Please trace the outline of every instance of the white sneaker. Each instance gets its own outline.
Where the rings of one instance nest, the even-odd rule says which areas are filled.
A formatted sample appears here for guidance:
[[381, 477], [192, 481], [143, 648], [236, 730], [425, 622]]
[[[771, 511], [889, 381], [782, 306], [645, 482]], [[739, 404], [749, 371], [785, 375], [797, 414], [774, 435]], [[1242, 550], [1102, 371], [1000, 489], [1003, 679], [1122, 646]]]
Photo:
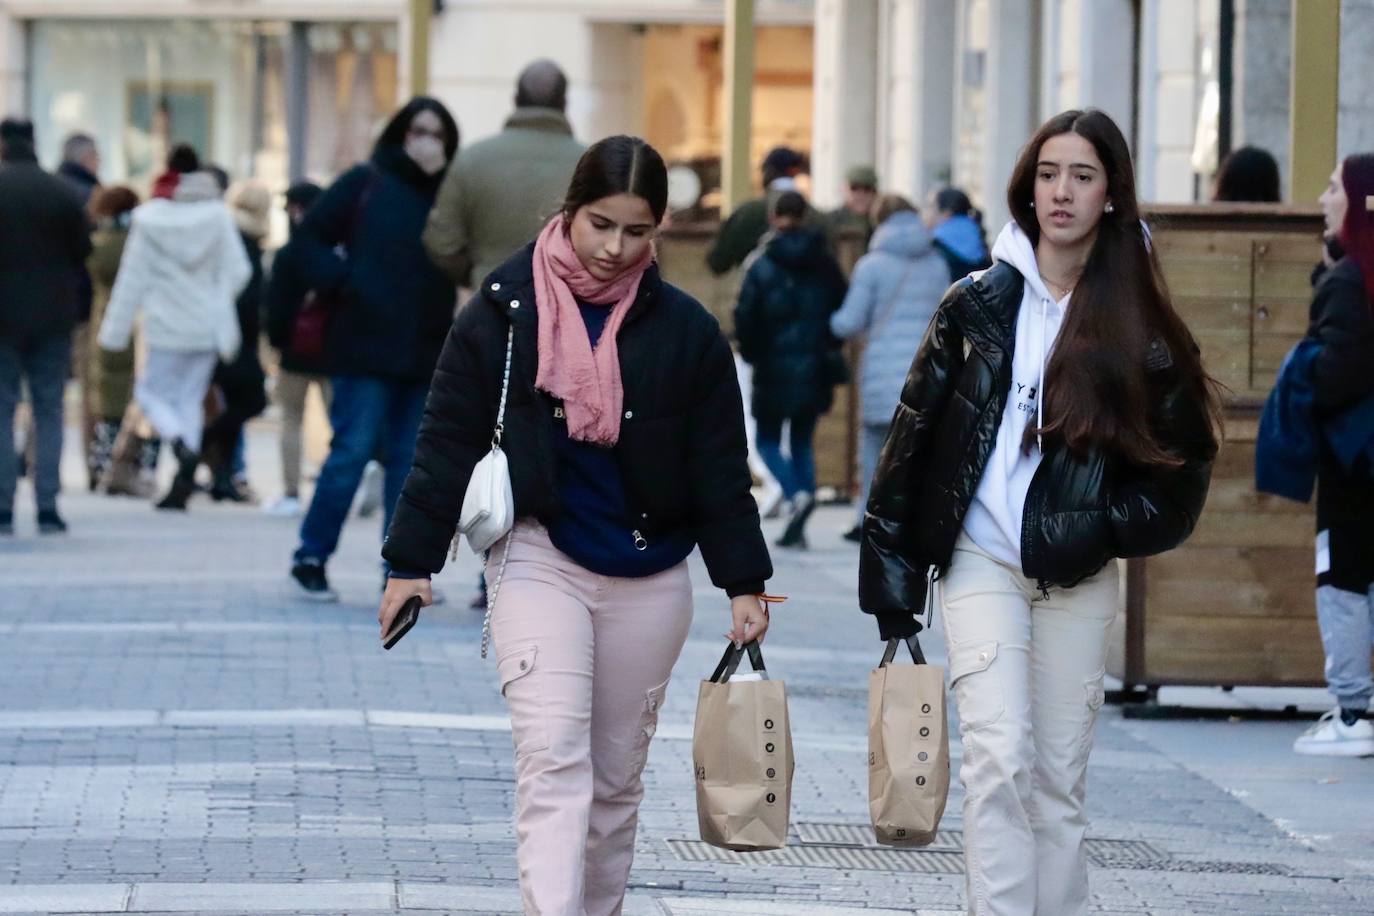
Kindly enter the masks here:
[[374, 460], [367, 463], [358, 491], [356, 515], [360, 518], [368, 518], [375, 514], [381, 507], [383, 498], [384, 470], [381, 464]]
[[1326, 713], [1308, 730], [1295, 741], [1293, 748], [1296, 753], [1305, 755], [1353, 757], [1374, 756], [1374, 725], [1364, 718], [1348, 726], [1341, 720], [1339, 707]]
[[302, 510], [300, 502], [296, 497], [283, 496], [263, 507], [264, 514], [278, 518], [291, 518], [298, 517]]

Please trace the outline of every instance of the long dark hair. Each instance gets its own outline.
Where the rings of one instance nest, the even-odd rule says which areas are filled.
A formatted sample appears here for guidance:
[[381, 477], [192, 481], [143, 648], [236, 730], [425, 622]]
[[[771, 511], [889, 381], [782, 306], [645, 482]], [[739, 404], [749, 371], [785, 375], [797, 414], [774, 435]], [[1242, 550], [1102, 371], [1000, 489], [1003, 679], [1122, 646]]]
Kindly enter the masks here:
[[1348, 156], [1342, 163], [1341, 176], [1342, 184], [1348, 200], [1346, 215], [1338, 233], [1338, 240], [1348, 256], [1359, 265], [1370, 302], [1370, 307], [1374, 312], [1374, 213], [1369, 208], [1368, 200], [1374, 195], [1374, 152]]
[[1278, 163], [1272, 155], [1263, 149], [1252, 146], [1243, 146], [1231, 152], [1222, 163], [1217, 176], [1214, 200], [1232, 202], [1277, 202], [1281, 201], [1280, 176]]
[[452, 161], [458, 149], [460, 138], [458, 125], [446, 107], [437, 99], [427, 96], [416, 96], [406, 103], [389, 121], [377, 140], [374, 152], [386, 147], [399, 148], [404, 145], [406, 135], [415, 116], [424, 111], [431, 111], [439, 118], [444, 135], [443, 144], [448, 160]]
[[661, 222], [667, 208], [668, 183], [666, 166], [660, 154], [642, 138], [623, 135], [604, 138], [587, 149], [576, 166], [561, 209], [566, 219], [570, 220], [581, 207], [606, 197], [627, 193], [641, 197], [648, 203], [656, 224]]
[[1046, 122], [1025, 146], [1014, 169], [1008, 190], [1008, 205], [1015, 221], [1035, 247], [1041, 235], [1033, 204], [1038, 161], [1043, 144], [1050, 138], [1072, 132], [1091, 142], [1104, 167], [1113, 212], [1101, 216], [1094, 243], [1073, 295], [1047, 368], [1046, 390], [1041, 393], [1048, 422], [1040, 429], [1028, 428], [1024, 445], [1029, 449], [1038, 434], [1061, 441], [1079, 455], [1094, 447], [1105, 449], [1136, 465], [1177, 467], [1183, 461], [1160, 442], [1150, 423], [1152, 413], [1146, 375], [1146, 355], [1152, 340], [1162, 339], [1177, 371], [1191, 384], [1216, 430], [1220, 414], [1214, 384], [1203, 368], [1192, 334], [1174, 309], [1154, 253], [1141, 222], [1130, 155], [1124, 136], [1110, 117], [1097, 109], [1065, 111]]

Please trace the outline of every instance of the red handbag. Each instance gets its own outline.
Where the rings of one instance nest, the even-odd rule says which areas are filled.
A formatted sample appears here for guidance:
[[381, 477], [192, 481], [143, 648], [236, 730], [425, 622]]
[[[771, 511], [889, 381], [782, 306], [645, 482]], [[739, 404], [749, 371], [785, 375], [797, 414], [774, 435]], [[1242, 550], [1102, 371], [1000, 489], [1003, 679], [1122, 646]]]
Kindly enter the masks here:
[[338, 299], [332, 295], [323, 295], [313, 290], [308, 292], [296, 315], [291, 334], [289, 348], [291, 353], [302, 359], [314, 361], [324, 358], [326, 337], [329, 325], [338, 307]]

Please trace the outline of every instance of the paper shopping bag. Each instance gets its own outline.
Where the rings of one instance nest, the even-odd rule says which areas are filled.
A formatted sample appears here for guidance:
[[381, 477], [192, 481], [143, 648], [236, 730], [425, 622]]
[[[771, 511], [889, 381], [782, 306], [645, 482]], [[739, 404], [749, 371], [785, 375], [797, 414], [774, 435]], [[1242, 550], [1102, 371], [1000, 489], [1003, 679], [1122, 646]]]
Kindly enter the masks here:
[[[701, 682], [694, 729], [693, 756], [699, 824], [702, 840], [712, 845], [733, 850], [746, 851], [782, 848], [786, 843], [794, 762], [785, 686], [781, 681], [768, 679], [758, 642], [751, 642], [740, 648], [730, 645], [711, 678]], [[736, 667], [747, 651], [753, 671], [736, 675]]]
[[892, 665], [900, 640], [890, 639], [880, 665], [870, 673], [868, 706], [869, 712], [869, 808], [877, 842], [890, 845], [928, 846], [934, 839], [946, 805], [950, 774], [944, 669], [927, 663], [914, 636], [906, 641], [915, 665]]

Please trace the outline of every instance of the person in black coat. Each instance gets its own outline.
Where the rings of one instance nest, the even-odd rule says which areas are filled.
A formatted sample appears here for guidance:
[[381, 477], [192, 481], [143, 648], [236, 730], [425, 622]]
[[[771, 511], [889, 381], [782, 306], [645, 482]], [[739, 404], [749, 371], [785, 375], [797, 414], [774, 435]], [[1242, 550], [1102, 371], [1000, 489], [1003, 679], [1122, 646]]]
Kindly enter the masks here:
[[265, 330], [270, 345], [277, 350], [279, 362], [273, 392], [281, 412], [279, 438], [283, 485], [283, 496], [264, 507], [267, 514], [280, 517], [292, 517], [300, 514], [299, 487], [301, 472], [302, 432], [306, 400], [311, 386], [316, 385], [326, 406], [330, 400], [329, 384], [322, 355], [303, 352], [294, 337], [298, 316], [313, 294], [303, 275], [301, 254], [303, 247], [297, 230], [306, 214], [324, 190], [308, 180], [288, 187], [285, 197], [290, 236], [273, 257], [265, 307]]
[[331, 377], [330, 419], [333, 431], [330, 453], [320, 473], [310, 507], [302, 523], [291, 574], [301, 596], [310, 600], [337, 601], [324, 573], [368, 460], [381, 448], [385, 456], [384, 531], [410, 465], [427, 389], [455, 308], [455, 287], [429, 260], [420, 238], [443, 176], [459, 145], [458, 127], [447, 110], [438, 100], [417, 96], [393, 116], [376, 143], [371, 160], [344, 173], [309, 211], [299, 230], [302, 277], [311, 289], [338, 301], [326, 335], [326, 366]]
[[[1371, 639], [1374, 635], [1374, 462], [1374, 424], [1366, 420], [1361, 432], [1370, 444], [1347, 467], [1324, 438], [1318, 454], [1316, 521], [1317, 525], [1316, 608], [1326, 660], [1325, 675], [1337, 705], [1293, 743], [1297, 754], [1331, 756], [1374, 756], [1374, 726], [1365, 718], [1374, 690], [1370, 661]], [[1337, 166], [1320, 201], [1326, 221], [1325, 265], [1314, 275], [1315, 287], [1306, 338], [1319, 346], [1311, 369], [1315, 419], [1322, 425], [1348, 413], [1369, 418], [1374, 406], [1374, 214], [1366, 203], [1374, 193], [1374, 153], [1350, 156]]]
[[7, 119], [0, 124], [0, 535], [12, 534], [17, 465], [14, 438], [14, 414], [20, 399], [22, 382], [27, 381], [33, 408], [36, 444], [34, 475], [39, 531], [56, 534], [67, 530], [57, 507], [63, 434], [63, 390], [71, 364], [71, 338], [81, 304], [80, 278], [91, 247], [88, 219], [79, 201], [62, 180], [42, 170], [36, 159], [32, 122]]
[[239, 453], [244, 425], [266, 408], [265, 377], [259, 355], [259, 344], [264, 286], [262, 241], [267, 234], [271, 195], [264, 185], [250, 180], [230, 189], [228, 201], [252, 270], [250, 279], [235, 303], [242, 343], [234, 360], [220, 363], [215, 372], [214, 381], [222, 400], [221, 410], [203, 433], [201, 458], [212, 474], [211, 497], [216, 501], [247, 502], [252, 497], [236, 479], [235, 456]]
[[[651, 245], [667, 206], [667, 174], [662, 158], [643, 140], [624, 136], [605, 139], [583, 154], [562, 207], [537, 238], [489, 276], [455, 318], [435, 374], [414, 459], [382, 551], [392, 570], [377, 618], [385, 635], [407, 599], [431, 597], [428, 578], [444, 566], [475, 466], [490, 451], [496, 430], [509, 463], [516, 524], [489, 552], [490, 635], [516, 741], [517, 858], [527, 912], [618, 913], [630, 871], [643, 763], [668, 681], [692, 620], [692, 590], [685, 559], [698, 546], [712, 581], [730, 597], [731, 639], [743, 644], [761, 638], [769, 625], [762, 592], [772, 570], [750, 487], [743, 410], [731, 350], [717, 323], [698, 302], [660, 278]], [[504, 415], [500, 413], [507, 367], [510, 380]]]
[[1082, 914], [1087, 911], [1085, 776], [1119, 592], [1117, 558], [1149, 556], [1174, 548], [1190, 535], [1205, 503], [1217, 441], [1217, 400], [1191, 335], [1169, 301], [1139, 216], [1129, 149], [1116, 123], [1100, 111], [1068, 111], [1047, 121], [1025, 146], [1007, 191], [1012, 220], [993, 245], [994, 266], [975, 279], [964, 278], [947, 293], [912, 364], [872, 486], [861, 544], [858, 599], [886, 641], [912, 638], [922, 628], [915, 614], [939, 600], [962, 739], [968, 905], [970, 912]]
[[[848, 285], [822, 231], [804, 225], [807, 203], [800, 193], [788, 191], [776, 198], [771, 216], [773, 230], [748, 268], [735, 309], [735, 331], [742, 358], [753, 366], [752, 412], [757, 422], [756, 447], [792, 505], [792, 514], [777, 546], [806, 548], [804, 527], [815, 505], [816, 474], [813, 442], [817, 421], [832, 405], [834, 385], [846, 381], [839, 341], [830, 333], [829, 318], [842, 305]], [[782, 429], [785, 422], [790, 429], [788, 455], [782, 453]]]

